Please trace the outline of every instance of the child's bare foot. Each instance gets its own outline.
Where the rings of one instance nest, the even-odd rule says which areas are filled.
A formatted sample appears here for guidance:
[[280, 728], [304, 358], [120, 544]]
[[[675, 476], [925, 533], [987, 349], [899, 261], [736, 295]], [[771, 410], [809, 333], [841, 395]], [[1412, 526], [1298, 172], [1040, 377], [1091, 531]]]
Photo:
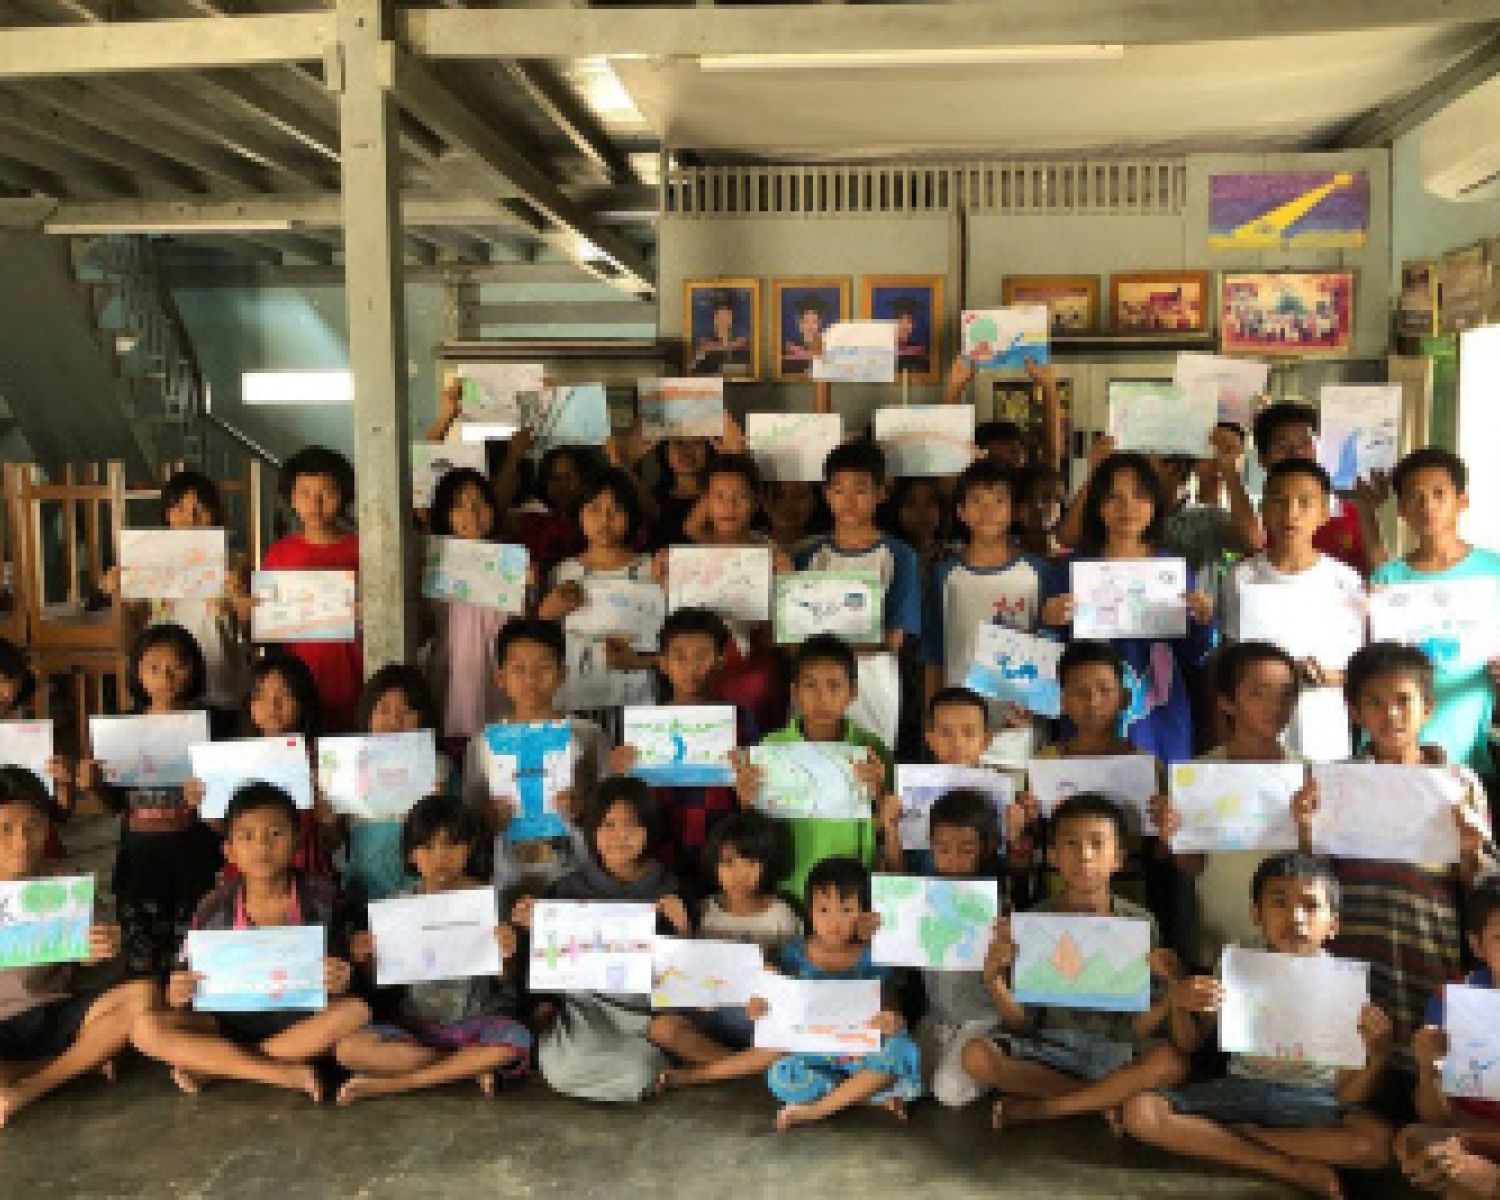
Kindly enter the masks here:
[[316, 1068], [308, 1064], [288, 1066], [287, 1085], [288, 1090], [304, 1092], [314, 1103], [321, 1103], [323, 1099], [323, 1087]]
[[1116, 1138], [1124, 1138], [1125, 1132], [1122, 1109], [1116, 1107], [1105, 1110], [1102, 1115], [1111, 1134]]
[[1344, 1194], [1338, 1174], [1334, 1169], [1323, 1164], [1291, 1159], [1285, 1176], [1288, 1181], [1314, 1195], [1331, 1200], [1344, 1200]]
[[28, 1103], [30, 1098], [17, 1088], [13, 1086], [0, 1087], [0, 1128], [4, 1127], [16, 1113]]
[[821, 1118], [822, 1114], [813, 1105], [786, 1105], [778, 1111], [775, 1120], [775, 1127], [777, 1132], [787, 1132], [796, 1125], [815, 1121]]
[[494, 1072], [483, 1072], [475, 1078], [483, 1095], [488, 1098], [492, 1098], [496, 1095], [497, 1085], [496, 1076]]
[[376, 1076], [356, 1074], [349, 1077], [341, 1086], [336, 1095], [336, 1103], [340, 1106], [347, 1106], [357, 1101], [382, 1094], [386, 1090], [381, 1087], [382, 1080]]
[[891, 1096], [882, 1102], [882, 1107], [896, 1118], [899, 1122], [906, 1122], [908, 1114], [906, 1103], [900, 1096]]
[[171, 1078], [175, 1085], [184, 1093], [190, 1095], [197, 1095], [201, 1090], [207, 1078], [194, 1074], [181, 1067], [174, 1067], [171, 1072]]

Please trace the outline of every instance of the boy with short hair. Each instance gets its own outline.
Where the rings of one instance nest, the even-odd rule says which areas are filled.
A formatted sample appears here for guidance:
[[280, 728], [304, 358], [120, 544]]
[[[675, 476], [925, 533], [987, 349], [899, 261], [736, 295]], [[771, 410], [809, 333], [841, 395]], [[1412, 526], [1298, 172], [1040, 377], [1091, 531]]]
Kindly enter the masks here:
[[[1392, 1048], [1392, 1022], [1377, 1006], [1367, 1003], [1358, 1015], [1358, 1028], [1366, 1049], [1366, 1066], [1352, 1071], [1244, 1054], [1231, 1055], [1226, 1077], [1136, 1096], [1125, 1103], [1124, 1128], [1141, 1141], [1178, 1153], [1259, 1172], [1323, 1196], [1342, 1196], [1335, 1167], [1377, 1169], [1389, 1162], [1390, 1128], [1376, 1117], [1357, 1108], [1375, 1095]], [[1252, 914], [1266, 948], [1279, 954], [1320, 956], [1339, 927], [1339, 884], [1324, 862], [1302, 853], [1284, 853], [1267, 858], [1254, 873], [1251, 886]], [[1197, 976], [1179, 980], [1170, 991], [1170, 1036], [1179, 1053], [1191, 1054], [1208, 1042], [1224, 994], [1217, 978]]]
[[[76, 985], [76, 964], [69, 962], [0, 969], [0, 1126], [4, 1126], [20, 1109], [82, 1074], [102, 1068], [113, 1078], [113, 1059], [129, 1044], [131, 1028], [138, 1016], [154, 1007], [159, 999], [156, 984], [140, 978], [106, 990], [90, 990]], [[11, 883], [65, 873], [64, 866], [46, 863], [46, 847], [57, 809], [39, 777], [20, 766], [0, 766], [0, 882]], [[88, 929], [89, 965], [119, 957], [121, 938], [119, 925], [94, 923]]]
[[[1500, 579], [1500, 554], [1470, 545], [1459, 536], [1459, 519], [1468, 506], [1467, 469], [1457, 454], [1430, 446], [1408, 454], [1397, 464], [1392, 478], [1400, 515], [1418, 539], [1416, 548], [1403, 558], [1388, 561], [1372, 572], [1372, 585], [1403, 583], [1434, 584], [1476, 578]], [[1495, 779], [1496, 769], [1489, 747], [1489, 731], [1494, 715], [1496, 686], [1500, 684], [1500, 658], [1484, 664], [1442, 658], [1434, 662], [1434, 709], [1424, 732], [1427, 739], [1443, 747], [1451, 761], [1465, 764], [1489, 782]]]
[[174, 1082], [185, 1092], [194, 1093], [213, 1078], [231, 1078], [304, 1092], [317, 1103], [323, 1094], [315, 1061], [329, 1054], [337, 1042], [364, 1027], [372, 1015], [365, 1002], [347, 994], [352, 976], [343, 931], [334, 921], [336, 896], [331, 882], [293, 868], [299, 816], [289, 793], [269, 783], [252, 783], [238, 789], [229, 802], [225, 822], [224, 854], [239, 873], [205, 897], [193, 919], [194, 930], [245, 930], [287, 925], [322, 925], [326, 929], [329, 947], [323, 970], [328, 1002], [322, 1011], [190, 1012], [199, 977], [187, 968], [172, 972], [166, 996], [170, 1011], [146, 1014], [137, 1021], [131, 1038], [139, 1052], [170, 1065]]
[[[1187, 1075], [1187, 1058], [1159, 1038], [1168, 1015], [1165, 995], [1154, 995], [1149, 1011], [1138, 1014], [1045, 1007], [1026, 1009], [1015, 1000], [1009, 975], [1017, 956], [1007, 920], [999, 923], [984, 966], [984, 977], [1001, 1019], [1002, 1031], [997, 1038], [975, 1037], [965, 1044], [959, 1057], [964, 1071], [981, 1086], [1001, 1092], [993, 1111], [994, 1127], [1101, 1112], [1110, 1113], [1139, 1092], [1176, 1085]], [[1152, 976], [1173, 983], [1184, 974], [1175, 954], [1159, 947], [1156, 922], [1148, 911], [1113, 894], [1112, 877], [1124, 866], [1127, 826], [1123, 813], [1108, 797], [1084, 791], [1065, 798], [1053, 813], [1049, 857], [1062, 882], [1058, 895], [1035, 906], [1035, 911], [1127, 918], [1150, 921], [1152, 949], [1149, 962]]]

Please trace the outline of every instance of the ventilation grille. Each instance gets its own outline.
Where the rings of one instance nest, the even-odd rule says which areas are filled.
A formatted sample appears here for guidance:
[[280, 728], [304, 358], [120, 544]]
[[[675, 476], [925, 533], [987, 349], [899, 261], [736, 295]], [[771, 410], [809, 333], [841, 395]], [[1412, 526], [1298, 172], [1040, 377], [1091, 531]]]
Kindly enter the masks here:
[[1183, 159], [1111, 159], [1078, 161], [998, 162], [941, 165], [869, 166], [712, 167], [674, 170], [664, 185], [664, 214], [681, 217], [754, 216], [829, 216], [945, 213], [961, 206], [971, 213], [1038, 214], [1176, 215], [1184, 209], [1187, 166]]

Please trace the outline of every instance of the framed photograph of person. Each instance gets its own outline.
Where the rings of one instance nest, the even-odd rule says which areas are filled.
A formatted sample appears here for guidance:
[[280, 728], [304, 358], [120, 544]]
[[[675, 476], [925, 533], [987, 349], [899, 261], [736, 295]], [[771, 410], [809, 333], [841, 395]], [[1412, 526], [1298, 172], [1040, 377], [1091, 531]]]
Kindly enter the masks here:
[[772, 359], [773, 379], [786, 382], [811, 381], [813, 348], [822, 332], [832, 325], [851, 316], [851, 281], [847, 278], [793, 278], [772, 280], [772, 299], [775, 345]]
[[1170, 271], [1117, 274], [1110, 277], [1110, 315], [1112, 332], [1128, 334], [1172, 334], [1201, 333], [1207, 331], [1212, 305], [1209, 272]]
[[1262, 356], [1338, 356], [1350, 354], [1353, 340], [1355, 275], [1351, 271], [1313, 272], [1224, 273], [1221, 282], [1220, 320], [1222, 353]]
[[761, 372], [761, 281], [753, 278], [722, 278], [684, 281], [684, 309], [686, 328], [684, 374], [692, 376], [718, 376], [732, 382], [759, 380]]
[[865, 276], [861, 281], [861, 318], [896, 321], [897, 325], [897, 364], [898, 380], [905, 375], [914, 384], [934, 384], [940, 382], [943, 367], [942, 338], [944, 276], [909, 275]]
[[1008, 276], [1002, 282], [1002, 303], [1007, 306], [1043, 304], [1049, 309], [1051, 335], [1055, 337], [1086, 334], [1096, 331], [1099, 325], [1100, 284], [1097, 276], [1066, 276], [1038, 275], [1034, 276]]

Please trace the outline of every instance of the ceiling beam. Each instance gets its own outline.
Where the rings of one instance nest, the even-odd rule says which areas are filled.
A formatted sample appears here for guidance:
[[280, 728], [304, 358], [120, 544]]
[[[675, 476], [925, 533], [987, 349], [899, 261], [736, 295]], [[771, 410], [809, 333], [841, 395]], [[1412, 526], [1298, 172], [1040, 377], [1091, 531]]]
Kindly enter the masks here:
[[575, 58], [585, 51], [590, 55], [663, 57], [786, 52], [813, 54], [931, 50], [986, 46], [1122, 44], [1126, 46], [1209, 42], [1401, 28], [1447, 26], [1500, 20], [1500, 0], [1200, 0], [1196, 3], [1164, 3], [1159, 0], [1007, 0], [1003, 3], [931, 3], [589, 8], [565, 5], [505, 9], [503, 14], [477, 9], [409, 8], [399, 14], [404, 44], [423, 58]]
[[61, 179], [67, 196], [88, 199], [112, 197], [130, 197], [138, 194], [135, 182], [123, 172], [68, 149], [12, 132], [9, 128], [0, 128], [0, 156], [26, 163]]
[[655, 325], [657, 316], [655, 303], [624, 300], [574, 301], [514, 301], [483, 303], [472, 306], [466, 315], [466, 324], [479, 327], [498, 326], [567, 325]]
[[1496, 32], [1463, 57], [1420, 87], [1361, 116], [1329, 142], [1328, 149], [1364, 148], [1389, 146], [1402, 136], [1418, 127], [1447, 106], [1500, 73], [1500, 32]]
[[[169, 258], [163, 265], [172, 286], [192, 289], [289, 286], [338, 285], [344, 282], [344, 265], [320, 266], [289, 264], [269, 268], [238, 264], [214, 264]], [[448, 262], [429, 265], [406, 263], [404, 272], [406, 279], [441, 282], [512, 284], [576, 284], [594, 282], [570, 264], [465, 264]]]
[[442, 258], [482, 264], [489, 262], [491, 242], [482, 240], [458, 228], [424, 227], [420, 231], [421, 237], [435, 244], [445, 253]]
[[338, 133], [335, 123], [316, 120], [302, 107], [276, 92], [248, 73], [235, 71], [206, 72], [201, 78], [229, 107], [266, 124], [332, 163], [339, 163]]
[[602, 123], [548, 63], [510, 60], [503, 63], [504, 69], [576, 149], [615, 183], [637, 184], [641, 182], [627, 155], [612, 143]]

